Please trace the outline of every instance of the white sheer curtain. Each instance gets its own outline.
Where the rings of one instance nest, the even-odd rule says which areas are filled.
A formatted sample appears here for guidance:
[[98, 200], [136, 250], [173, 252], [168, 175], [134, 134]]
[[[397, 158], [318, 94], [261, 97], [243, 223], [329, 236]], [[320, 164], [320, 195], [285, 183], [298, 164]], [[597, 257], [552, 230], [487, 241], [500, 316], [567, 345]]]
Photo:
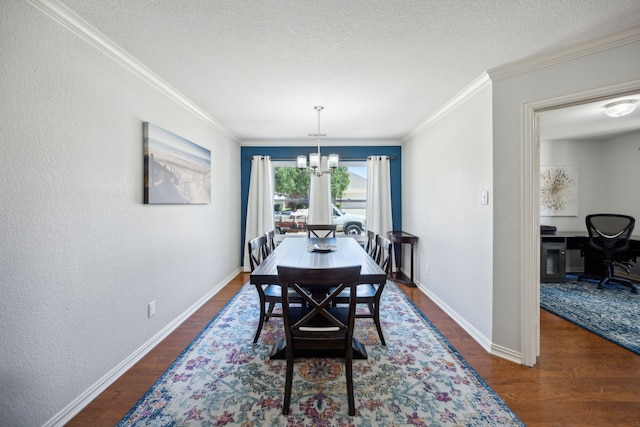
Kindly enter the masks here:
[[243, 247], [244, 259], [244, 271], [250, 271], [250, 264], [248, 259], [247, 244], [250, 240], [274, 229], [273, 196], [274, 192], [273, 173], [270, 156], [253, 156], [252, 161], [246, 217], [245, 240]]
[[390, 160], [388, 156], [371, 156], [367, 158], [367, 199], [366, 222], [367, 229], [386, 237], [386, 233], [393, 230], [391, 202], [390, 167]]
[[[309, 213], [307, 223], [312, 224], [332, 224], [331, 199], [331, 175], [325, 174], [320, 177], [313, 175], [311, 176], [310, 193], [310, 200]], [[321, 170], [328, 170], [328, 160], [326, 156], [323, 156], [321, 160]]]

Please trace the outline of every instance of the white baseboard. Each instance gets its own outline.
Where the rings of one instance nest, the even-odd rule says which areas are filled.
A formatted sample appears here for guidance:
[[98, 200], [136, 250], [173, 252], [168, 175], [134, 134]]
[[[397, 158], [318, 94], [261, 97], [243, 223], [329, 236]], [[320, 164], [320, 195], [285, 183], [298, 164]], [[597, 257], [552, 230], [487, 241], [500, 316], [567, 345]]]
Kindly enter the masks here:
[[496, 345], [489, 339], [482, 334], [436, 295], [420, 283], [417, 283], [419, 289], [432, 300], [450, 317], [461, 327], [484, 349], [489, 353], [496, 356], [521, 365], [521, 355], [520, 353], [510, 349]]
[[518, 364], [522, 364], [522, 356], [521, 352], [518, 352], [511, 349], [494, 344], [492, 344], [491, 349], [491, 354], [514, 363]]
[[187, 309], [134, 352], [111, 370], [54, 416], [45, 423], [42, 427], [62, 427], [68, 422], [127, 371], [193, 314], [228, 283], [240, 273], [242, 269], [238, 268]]

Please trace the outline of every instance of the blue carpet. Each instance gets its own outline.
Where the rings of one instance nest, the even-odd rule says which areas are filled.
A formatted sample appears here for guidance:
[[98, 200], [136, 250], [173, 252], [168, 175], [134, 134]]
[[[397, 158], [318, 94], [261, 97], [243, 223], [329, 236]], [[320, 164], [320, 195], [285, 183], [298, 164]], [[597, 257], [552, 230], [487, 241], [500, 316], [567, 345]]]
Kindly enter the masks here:
[[265, 326], [257, 344], [251, 343], [258, 319], [258, 297], [254, 287], [247, 284], [196, 338], [117, 426], [234, 426], [305, 427], [356, 426], [365, 427], [410, 425], [415, 426], [465, 426], [469, 427], [508, 426], [524, 426], [519, 419], [474, 371], [396, 285], [389, 281], [382, 296], [381, 320], [387, 346], [380, 345], [377, 332], [371, 319], [358, 319], [356, 325], [358, 339], [367, 346], [368, 359], [354, 361], [354, 379], [357, 416], [348, 417], [343, 363], [340, 359], [300, 358], [295, 365], [291, 410], [291, 416], [281, 415], [286, 361], [268, 359], [272, 344], [283, 336], [281, 319], [271, 319]]
[[568, 275], [566, 283], [542, 283], [540, 289], [541, 307], [546, 310], [625, 348], [640, 355], [640, 294], [633, 294], [628, 287], [612, 283], [605, 284], [603, 289], [597, 289], [597, 281], [578, 281], [575, 276]]

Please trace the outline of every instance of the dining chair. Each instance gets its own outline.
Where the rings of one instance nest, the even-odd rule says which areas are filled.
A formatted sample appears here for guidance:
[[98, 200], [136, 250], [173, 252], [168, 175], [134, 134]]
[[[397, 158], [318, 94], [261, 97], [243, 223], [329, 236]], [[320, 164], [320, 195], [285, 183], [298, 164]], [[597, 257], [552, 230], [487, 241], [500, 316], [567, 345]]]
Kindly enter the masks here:
[[336, 224], [306, 224], [307, 233], [307, 237], [316, 238], [325, 238], [336, 237]]
[[367, 230], [366, 237], [365, 251], [375, 260], [377, 247], [376, 239], [377, 235], [375, 232], [371, 230]]
[[265, 248], [266, 255], [268, 255], [275, 250], [275, 246], [276, 248], [274, 237], [275, 239], [275, 232], [274, 230], [270, 230], [265, 233], [265, 236], [267, 240], [265, 247]]
[[[305, 268], [278, 266], [278, 276], [283, 295], [283, 321], [285, 330], [286, 352], [286, 367], [285, 390], [282, 413], [287, 416], [290, 410], [295, 358], [310, 351], [333, 350], [344, 357], [348, 400], [348, 412], [350, 416], [355, 415], [355, 403], [353, 385], [353, 337], [356, 309], [356, 287], [359, 281], [361, 265], [348, 267], [330, 268]], [[322, 301], [315, 300], [306, 291], [315, 288], [333, 289]], [[331, 304], [333, 299], [343, 292], [349, 292], [348, 307], [337, 307]], [[291, 307], [290, 290], [294, 290], [307, 304], [302, 307]]]
[[[281, 297], [282, 288], [278, 285], [269, 284], [265, 285], [255, 284], [258, 293], [260, 308], [259, 321], [253, 342], [256, 343], [259, 337], [264, 324], [272, 317], [282, 317], [282, 314], [273, 312], [276, 305], [282, 302], [282, 295]], [[265, 235], [254, 238], [248, 242], [248, 248], [250, 267], [252, 272], [258, 267], [267, 256], [267, 237]], [[290, 298], [291, 301], [301, 303], [302, 299], [297, 296], [297, 293], [293, 292]]]
[[[369, 312], [356, 314], [356, 318], [369, 318], [373, 319], [382, 345], [386, 345], [380, 322], [380, 300], [385, 284], [359, 284], [356, 288], [356, 300], [358, 304], [366, 304]], [[391, 274], [392, 256], [392, 244], [390, 240], [379, 235], [375, 237], [377, 249], [375, 261], [385, 272], [388, 278]], [[334, 304], [343, 304], [348, 303], [348, 294], [343, 292], [334, 299]]]

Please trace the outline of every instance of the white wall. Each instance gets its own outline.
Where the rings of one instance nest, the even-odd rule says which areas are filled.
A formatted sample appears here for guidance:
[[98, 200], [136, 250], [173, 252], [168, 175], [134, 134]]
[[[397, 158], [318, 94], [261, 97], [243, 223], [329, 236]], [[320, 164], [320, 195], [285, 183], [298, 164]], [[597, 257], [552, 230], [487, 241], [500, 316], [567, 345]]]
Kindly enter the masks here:
[[603, 203], [605, 184], [602, 163], [603, 157], [602, 142], [590, 140], [582, 141], [568, 140], [550, 141], [540, 140], [540, 166], [571, 166], [577, 168], [578, 176], [578, 216], [541, 216], [540, 224], [556, 226], [559, 231], [586, 231], [585, 218], [587, 214], [601, 211], [600, 207]]
[[[403, 229], [419, 237], [416, 261], [416, 275], [421, 287], [445, 309], [482, 344], [490, 345], [492, 334], [492, 133], [491, 85], [487, 85], [458, 105], [450, 112], [404, 142], [402, 151]], [[489, 205], [481, 205], [481, 192], [489, 191]]]
[[[603, 155], [602, 172], [605, 176], [604, 180], [607, 184], [604, 193], [604, 199], [602, 205], [598, 208], [602, 211], [627, 214], [635, 217], [640, 222], [640, 192], [638, 188], [640, 181], [640, 131], [632, 134], [610, 139], [602, 142]], [[640, 235], [640, 223], [636, 223], [633, 235]]]
[[[525, 104], [640, 79], [640, 41], [631, 42], [602, 50], [590, 49], [591, 54], [523, 72], [493, 77], [492, 89], [485, 89], [403, 143], [403, 229], [420, 237], [417, 258], [417, 274], [420, 285], [483, 345], [492, 347], [515, 359], [522, 350], [522, 264], [523, 244], [521, 240], [522, 216], [523, 162], [533, 161], [523, 158], [523, 112]], [[479, 206], [480, 192], [485, 188], [490, 190], [490, 207]], [[631, 155], [623, 170], [629, 170], [633, 161]], [[428, 277], [424, 268], [427, 262], [431, 268]]]
[[552, 166], [576, 166], [578, 170], [578, 189], [579, 211], [577, 217], [541, 217], [541, 223], [556, 226], [559, 231], [586, 231], [585, 216], [592, 213], [619, 213], [631, 215], [640, 219], [640, 199], [638, 195], [637, 184], [640, 180], [640, 169], [639, 165], [640, 153], [640, 131], [627, 135], [597, 140], [570, 140], [540, 141], [540, 157], [541, 165]]
[[523, 184], [522, 161], [531, 162], [531, 158], [523, 160], [523, 112], [525, 104], [564, 96], [640, 79], [640, 40], [602, 50], [591, 49], [589, 55], [575, 57], [567, 61], [494, 80], [493, 114], [494, 154], [493, 182], [494, 190], [494, 287], [493, 291], [494, 299], [493, 335], [494, 343], [517, 351], [521, 351], [521, 327], [523, 320], [521, 316], [521, 296], [523, 291], [521, 258], [523, 253], [523, 245], [521, 241], [522, 222], [521, 199]]
[[[636, 185], [640, 180], [640, 168], [638, 164], [640, 157], [640, 131], [627, 135], [597, 140], [540, 140], [540, 157], [541, 165], [552, 166], [574, 166], [578, 168], [578, 192], [579, 210], [577, 216], [565, 217], [541, 217], [541, 224], [557, 226], [558, 231], [576, 231], [586, 233], [585, 216], [592, 213], [620, 213], [630, 215], [640, 220], [640, 199]], [[582, 271], [584, 260], [577, 249], [567, 253], [567, 271]], [[636, 275], [640, 273], [640, 265], [636, 265], [631, 269]], [[638, 227], [633, 234], [638, 235]]]
[[[205, 295], [228, 280], [239, 269], [239, 145], [217, 128], [199, 119], [112, 60], [25, 2], [3, 2], [0, 8], [0, 100], [0, 279], [2, 291], [0, 310], [0, 426], [35, 426], [44, 424], [142, 346]], [[142, 121], [150, 121], [212, 151], [212, 203], [208, 205], [143, 205]], [[157, 316], [147, 319], [147, 302], [157, 301]]]

